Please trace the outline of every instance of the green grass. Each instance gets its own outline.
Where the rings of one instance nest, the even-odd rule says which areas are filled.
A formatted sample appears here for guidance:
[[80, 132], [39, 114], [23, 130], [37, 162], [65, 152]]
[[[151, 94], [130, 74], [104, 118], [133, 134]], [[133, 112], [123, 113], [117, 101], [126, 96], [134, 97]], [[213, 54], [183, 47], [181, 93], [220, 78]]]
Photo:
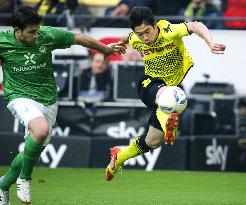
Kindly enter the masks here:
[[[159, 171], [147, 172], [139, 170], [123, 170], [123, 174], [118, 173], [117, 177], [111, 182], [104, 181], [104, 169], [73, 169], [61, 168], [57, 169], [35, 168], [33, 176], [32, 187], [32, 205], [110, 205], [200, 205], [246, 205], [246, 174], [242, 173], [203, 172], [169, 171]], [[11, 205], [20, 204], [15, 194], [16, 190], [14, 185], [10, 193]], [[6, 167], [0, 167], [0, 176], [6, 171]]]

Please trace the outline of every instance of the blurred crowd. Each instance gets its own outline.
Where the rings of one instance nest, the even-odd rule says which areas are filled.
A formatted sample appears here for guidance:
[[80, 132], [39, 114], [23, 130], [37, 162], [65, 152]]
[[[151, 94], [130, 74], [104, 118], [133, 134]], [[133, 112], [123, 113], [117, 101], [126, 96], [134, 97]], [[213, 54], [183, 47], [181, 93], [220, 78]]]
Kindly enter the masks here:
[[[72, 28], [78, 24], [75, 23], [84, 24], [88, 24], [88, 19], [78, 18], [78, 16], [96, 16], [118, 18], [126, 16], [134, 6], [146, 6], [151, 8], [156, 16], [163, 16], [182, 17], [182, 21], [202, 20], [210, 29], [246, 29], [246, 19], [242, 20], [241, 18], [246, 18], [246, 0], [180, 0], [178, 1], [168, 0], [110, 0], [112, 1], [104, 0], [29, 0], [0, 0], [0, 14], [1, 16], [0, 25], [9, 25], [10, 23], [7, 17], [16, 7], [27, 4], [36, 8], [39, 14], [45, 17], [50, 17], [48, 18], [44, 18], [44, 24], [55, 26], [67, 26]], [[233, 17], [240, 17], [240, 19], [233, 19]], [[225, 21], [223, 17], [227, 17]], [[76, 22], [74, 16], [76, 16]]]

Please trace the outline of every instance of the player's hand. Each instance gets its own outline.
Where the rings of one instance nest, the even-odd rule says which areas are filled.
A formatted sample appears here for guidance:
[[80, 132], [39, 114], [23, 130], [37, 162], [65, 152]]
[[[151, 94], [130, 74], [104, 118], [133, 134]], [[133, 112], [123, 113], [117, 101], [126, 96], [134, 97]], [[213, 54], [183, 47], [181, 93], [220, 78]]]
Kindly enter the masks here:
[[104, 59], [106, 60], [109, 55], [116, 55], [118, 53], [125, 53], [125, 46], [118, 43], [112, 43], [107, 45], [108, 49], [104, 52]]
[[224, 54], [225, 48], [226, 48], [225, 45], [215, 42], [213, 42], [209, 44], [209, 46], [211, 50], [212, 53], [217, 54]]
[[127, 36], [123, 36], [117, 43], [119, 46], [123, 46], [123, 47], [120, 51], [119, 53], [121, 54], [125, 54], [126, 52], [126, 48], [127, 50], [126, 44], [130, 43], [129, 42], [128, 36], [130, 35], [125, 35]]

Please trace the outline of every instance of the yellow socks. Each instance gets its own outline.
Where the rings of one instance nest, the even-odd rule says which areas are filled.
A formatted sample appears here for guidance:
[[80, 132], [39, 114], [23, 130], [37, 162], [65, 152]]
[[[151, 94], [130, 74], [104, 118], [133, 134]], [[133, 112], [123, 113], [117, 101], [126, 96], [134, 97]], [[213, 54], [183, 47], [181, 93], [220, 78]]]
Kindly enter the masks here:
[[156, 114], [157, 118], [160, 123], [162, 128], [165, 133], [166, 131], [166, 123], [168, 119], [169, 115], [170, 114], [166, 114], [163, 112], [158, 108], [157, 107]]
[[149, 151], [151, 149], [145, 142], [145, 136], [140, 136], [131, 141], [131, 142], [127, 147], [118, 152], [117, 156], [116, 165], [117, 168], [123, 165], [125, 161], [131, 158], [132, 158]]

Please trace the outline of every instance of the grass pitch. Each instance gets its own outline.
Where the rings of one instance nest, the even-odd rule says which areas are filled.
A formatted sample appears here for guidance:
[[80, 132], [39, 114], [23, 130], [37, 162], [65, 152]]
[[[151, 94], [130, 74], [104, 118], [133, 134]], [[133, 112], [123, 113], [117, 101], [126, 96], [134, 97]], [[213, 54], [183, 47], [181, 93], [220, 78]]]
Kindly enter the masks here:
[[[52, 169], [38, 167], [34, 169], [32, 185], [32, 204], [35, 205], [116, 205], [246, 205], [246, 173], [203, 172], [171, 171], [159, 171], [147, 172], [140, 170], [123, 170], [123, 174], [118, 173], [115, 179], [111, 182], [107, 182], [104, 178], [104, 169], [70, 169], [66, 168]], [[13, 186], [10, 193], [11, 205], [16, 205], [20, 203], [16, 195], [16, 188]], [[5, 167], [0, 167], [0, 176], [8, 169]]]

